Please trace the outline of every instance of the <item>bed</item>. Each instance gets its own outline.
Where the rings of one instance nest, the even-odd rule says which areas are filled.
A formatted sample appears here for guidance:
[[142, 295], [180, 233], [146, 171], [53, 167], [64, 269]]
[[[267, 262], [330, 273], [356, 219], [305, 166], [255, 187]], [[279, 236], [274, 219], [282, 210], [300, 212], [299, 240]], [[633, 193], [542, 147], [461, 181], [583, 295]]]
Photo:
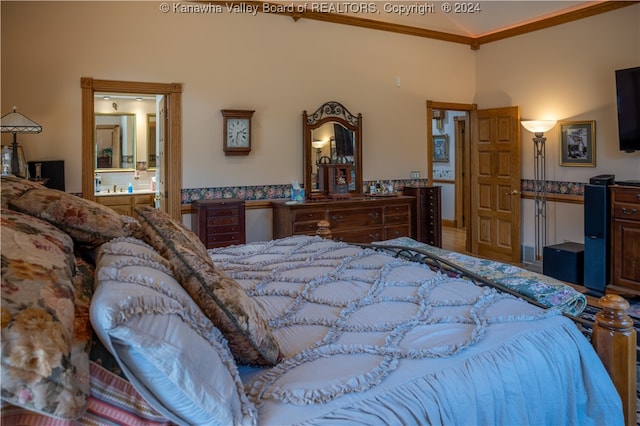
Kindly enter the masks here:
[[468, 280], [433, 271], [430, 267], [394, 257], [386, 253], [311, 237], [294, 237], [210, 251], [216, 265], [242, 285], [255, 300], [285, 351], [285, 361], [270, 369], [239, 368], [248, 394], [258, 409], [258, 419], [265, 424], [447, 424], [614, 424], [622, 421], [619, 400], [599, 359], [577, 327], [557, 310], [543, 310], [508, 295], [470, 284]]
[[[137, 209], [139, 223], [110, 214], [94, 204], [40, 188], [22, 188], [2, 213], [3, 299], [3, 424], [369, 424], [624, 424], [623, 404], [607, 371], [579, 327], [558, 308], [546, 309], [485, 285], [472, 273], [437, 255], [438, 265], [415, 261], [424, 250], [408, 247], [394, 248], [397, 241], [383, 247], [351, 245], [316, 236], [299, 236], [207, 251], [193, 233], [161, 211], [149, 208]], [[72, 348], [81, 352], [91, 345], [84, 336], [76, 342], [79, 325], [90, 316], [87, 333], [95, 336], [91, 359], [81, 365], [78, 354], [52, 358], [68, 369], [53, 368], [53, 374], [21, 387], [6, 380], [8, 355], [19, 327], [14, 311], [29, 304], [11, 299], [27, 279], [40, 286], [45, 274], [24, 277], [15, 261], [34, 261], [36, 251], [43, 251], [46, 262], [57, 262], [51, 273], [57, 277], [55, 292], [44, 286], [38, 304], [54, 302], [51, 311], [70, 306], [64, 297], [74, 292], [61, 287], [62, 270], [74, 270], [75, 318], [62, 314], [74, 337]], [[73, 260], [73, 244], [90, 245], [94, 256], [91, 265]], [[46, 384], [46, 395], [64, 388], [52, 404], [25, 397], [28, 391], [35, 395]], [[609, 329], [599, 334], [595, 328], [595, 341], [621, 334]], [[613, 309], [610, 325], [619, 323], [621, 309]], [[89, 229], [78, 233], [78, 217]], [[630, 341], [616, 340], [617, 352]], [[68, 212], [76, 212], [71, 225]]]

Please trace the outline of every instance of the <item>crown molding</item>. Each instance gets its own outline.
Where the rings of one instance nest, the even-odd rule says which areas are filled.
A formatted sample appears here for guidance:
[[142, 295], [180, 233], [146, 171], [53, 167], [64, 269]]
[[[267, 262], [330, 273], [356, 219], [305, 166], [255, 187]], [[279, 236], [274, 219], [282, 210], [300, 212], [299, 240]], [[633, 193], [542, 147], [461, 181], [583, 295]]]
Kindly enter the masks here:
[[327, 13], [304, 11], [275, 11], [278, 4], [274, 3], [250, 1], [220, 1], [192, 0], [196, 3], [217, 4], [227, 6], [233, 6], [246, 4], [252, 7], [257, 7], [259, 12], [265, 12], [265, 7], [274, 6], [267, 13], [271, 14], [289, 16], [296, 21], [303, 19], [307, 19], [333, 23], [420, 37], [468, 45], [473, 50], [478, 50], [481, 45], [578, 20], [619, 9], [639, 3], [635, 1], [603, 1], [556, 15], [535, 20], [506, 29], [474, 37], [411, 26], [381, 21], [336, 13]]

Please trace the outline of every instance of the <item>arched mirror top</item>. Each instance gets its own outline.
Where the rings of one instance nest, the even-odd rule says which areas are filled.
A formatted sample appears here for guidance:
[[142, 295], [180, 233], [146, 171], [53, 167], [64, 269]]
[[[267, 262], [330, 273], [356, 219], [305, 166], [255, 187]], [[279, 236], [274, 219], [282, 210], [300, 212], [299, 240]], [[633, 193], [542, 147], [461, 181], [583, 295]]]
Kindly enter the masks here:
[[362, 195], [362, 114], [354, 115], [348, 109], [338, 102], [331, 101], [323, 104], [312, 114], [303, 113], [304, 143], [304, 188], [308, 199], [326, 198], [331, 196], [326, 183], [326, 169], [332, 165], [340, 165], [341, 172], [349, 174], [344, 177], [345, 189], [349, 195]]

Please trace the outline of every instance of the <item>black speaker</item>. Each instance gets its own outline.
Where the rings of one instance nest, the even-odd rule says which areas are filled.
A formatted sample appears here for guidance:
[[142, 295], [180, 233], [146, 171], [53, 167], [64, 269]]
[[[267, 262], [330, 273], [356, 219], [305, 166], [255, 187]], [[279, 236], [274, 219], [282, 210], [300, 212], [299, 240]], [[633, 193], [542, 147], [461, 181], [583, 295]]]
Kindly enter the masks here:
[[571, 242], [564, 243], [551, 246], [547, 246], [543, 248], [543, 274], [563, 281], [581, 285], [583, 284], [584, 263], [584, 245], [579, 243]]
[[610, 237], [609, 186], [614, 183], [614, 175], [600, 175], [590, 179], [590, 183], [585, 185], [584, 204], [584, 286], [599, 293], [603, 293], [609, 280], [610, 256], [609, 241]]
[[29, 175], [32, 179], [36, 177], [36, 164], [41, 164], [41, 179], [47, 179], [45, 186], [49, 188], [65, 191], [64, 160], [55, 160], [53, 161], [28, 161]]
[[584, 200], [584, 232], [585, 238], [604, 238], [607, 236], [608, 222], [608, 210], [609, 202], [607, 186], [603, 186], [587, 184], [585, 187]]

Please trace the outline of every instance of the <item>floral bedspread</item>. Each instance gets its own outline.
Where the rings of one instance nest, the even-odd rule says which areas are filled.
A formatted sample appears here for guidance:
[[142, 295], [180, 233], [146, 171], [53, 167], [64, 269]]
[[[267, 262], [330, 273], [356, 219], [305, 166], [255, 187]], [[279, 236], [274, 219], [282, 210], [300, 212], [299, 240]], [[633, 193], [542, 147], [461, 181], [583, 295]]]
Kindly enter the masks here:
[[418, 248], [438, 256], [487, 279], [494, 281], [536, 301], [548, 307], [558, 309], [570, 315], [579, 316], [587, 305], [586, 297], [568, 285], [554, 278], [530, 271], [520, 267], [488, 259], [482, 259], [432, 246], [407, 237], [398, 238], [377, 243], [382, 244], [404, 246]]

